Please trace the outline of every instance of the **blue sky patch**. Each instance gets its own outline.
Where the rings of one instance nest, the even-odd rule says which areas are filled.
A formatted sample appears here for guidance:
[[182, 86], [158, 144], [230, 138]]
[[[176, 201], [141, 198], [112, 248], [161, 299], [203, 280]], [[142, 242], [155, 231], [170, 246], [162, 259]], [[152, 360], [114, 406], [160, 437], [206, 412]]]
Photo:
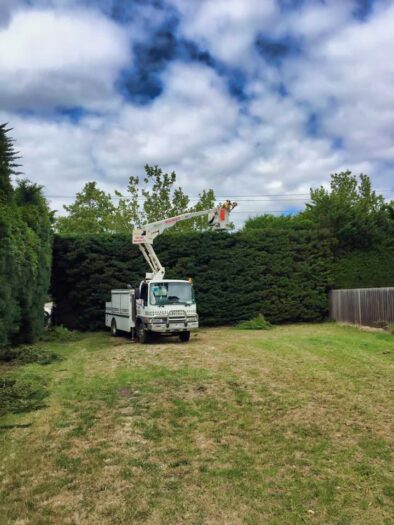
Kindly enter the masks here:
[[332, 140], [332, 148], [335, 150], [342, 150], [344, 147], [344, 142], [343, 138], [339, 137], [337, 137]]
[[307, 123], [306, 125], [308, 134], [311, 136], [316, 136], [319, 134], [320, 130], [320, 124], [319, 117], [316, 113], [312, 113], [308, 115], [307, 119]]
[[376, 0], [356, 0], [356, 5], [354, 9], [354, 15], [357, 19], [362, 20], [366, 20], [370, 14], [376, 2]]
[[279, 65], [287, 58], [291, 56], [295, 56], [301, 54], [301, 42], [288, 36], [276, 40], [263, 35], [259, 35], [255, 43], [256, 48], [261, 56], [269, 63]]

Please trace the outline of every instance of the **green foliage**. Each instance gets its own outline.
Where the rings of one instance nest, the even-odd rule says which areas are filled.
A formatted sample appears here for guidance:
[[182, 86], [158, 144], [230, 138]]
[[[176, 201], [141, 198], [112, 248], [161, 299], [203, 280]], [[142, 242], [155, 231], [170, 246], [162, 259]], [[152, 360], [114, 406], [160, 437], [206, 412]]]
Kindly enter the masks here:
[[394, 231], [394, 214], [393, 203], [386, 204], [382, 195], [378, 195], [372, 190], [370, 178], [366, 175], [361, 174], [358, 179], [349, 171], [331, 175], [330, 190], [321, 187], [317, 189], [311, 189], [311, 203], [306, 205], [306, 210], [301, 215], [320, 228], [328, 229], [336, 241], [334, 248], [336, 254], [346, 252], [352, 249], [367, 249], [373, 244], [384, 242]]
[[7, 202], [12, 199], [13, 189], [11, 182], [11, 176], [18, 173], [14, 170], [19, 166], [15, 162], [18, 158], [13, 146], [13, 141], [9, 138], [7, 134], [10, 130], [8, 129], [6, 124], [0, 124], [0, 203]]
[[[5, 135], [5, 128], [0, 126], [0, 143], [4, 143], [0, 150], [0, 184], [1, 188], [0, 225], [0, 347], [10, 342], [15, 343], [32, 342], [40, 336], [43, 326], [43, 307], [47, 294], [50, 278], [51, 256], [51, 214], [41, 191], [41, 187], [24, 180], [18, 182], [16, 189], [9, 185], [10, 177], [14, 170], [16, 154], [12, 151], [12, 143]], [[3, 146], [8, 140], [8, 149]]]
[[281, 230], [315, 230], [324, 229], [328, 230], [332, 239], [331, 249], [334, 259], [332, 282], [334, 288], [394, 286], [394, 202], [386, 203], [382, 195], [378, 195], [372, 190], [370, 178], [366, 175], [354, 176], [349, 171], [331, 175], [330, 190], [323, 188], [311, 189], [311, 203], [306, 205], [306, 210], [291, 216], [274, 216], [268, 214], [249, 219], [245, 223], [244, 231], [255, 231], [259, 229], [270, 228]]
[[68, 212], [68, 216], [64, 217], [59, 217], [56, 222], [57, 229], [60, 231], [67, 231], [76, 233], [84, 233], [89, 232], [93, 234], [114, 230], [114, 220], [115, 208], [110, 195], [96, 187], [96, 182], [87, 182], [81, 193], [77, 193], [75, 202], [70, 205], [65, 205], [64, 209]]
[[145, 169], [146, 175], [143, 180], [146, 186], [141, 191], [144, 200], [141, 213], [139, 218], [140, 224], [154, 222], [169, 217], [178, 215], [187, 210], [189, 203], [189, 198], [180, 187], [174, 188], [176, 181], [176, 173], [171, 171], [171, 174], [165, 173], [157, 166], [152, 167], [146, 164]]
[[283, 215], [275, 216], [271, 214], [264, 214], [262, 215], [250, 218], [245, 221], [244, 230], [261, 229], [265, 228], [280, 229], [308, 229], [315, 228], [315, 224], [312, 220], [308, 219], [301, 214], [289, 215]]
[[333, 267], [333, 284], [335, 288], [356, 288], [375, 287], [394, 286], [394, 245], [384, 244], [368, 250], [353, 250], [343, 254], [335, 260]]
[[0, 349], [0, 361], [7, 362], [14, 362], [19, 365], [32, 363], [36, 363], [42, 365], [46, 365], [62, 359], [58, 354], [49, 350], [40, 347], [36, 345], [30, 346], [21, 346], [14, 347], [10, 346]]
[[68, 329], [62, 325], [58, 325], [56, 326], [51, 326], [51, 328], [43, 333], [41, 340], [49, 342], [72, 342], [80, 340], [80, 333]]
[[263, 314], [259, 314], [259, 315], [250, 320], [242, 321], [236, 325], [235, 329], [248, 330], [269, 330], [273, 328], [273, 326], [270, 322], [266, 320]]
[[[192, 232], [187, 234], [179, 233], [160, 237], [155, 245], [159, 258], [167, 269], [166, 278], [193, 278], [201, 322], [207, 325], [232, 324], [253, 318], [257, 312], [263, 312], [270, 322], [315, 321], [323, 319], [327, 312], [327, 292], [330, 282], [331, 258], [330, 248], [331, 240], [325, 232], [305, 231], [266, 230], [233, 233], [219, 232]], [[52, 288], [52, 294], [56, 307], [54, 314], [55, 321], [69, 328], [86, 330], [102, 329], [104, 322], [104, 303], [110, 298], [110, 290], [114, 288], [124, 288], [128, 283], [137, 286], [146, 273], [146, 264], [137, 247], [132, 245], [129, 235], [98, 235], [91, 236], [55, 237]]]
[[[215, 201], [213, 190], [204, 191], [199, 195], [199, 199], [195, 206], [190, 207], [190, 200], [180, 187], [176, 187], [176, 173], [165, 173], [157, 166], [145, 165], [145, 176], [141, 179], [135, 176], [130, 176], [126, 196], [115, 190], [116, 205], [109, 193], [105, 193], [97, 187], [96, 182], [90, 182], [86, 184], [81, 192], [77, 194], [75, 202], [63, 208], [69, 213], [56, 219], [55, 228], [61, 234], [80, 234], [122, 233], [130, 235], [133, 227], [181, 214], [190, 211], [198, 211], [214, 207]], [[205, 216], [205, 220], [200, 218], [176, 226], [174, 230], [202, 230], [207, 229], [207, 220]]]

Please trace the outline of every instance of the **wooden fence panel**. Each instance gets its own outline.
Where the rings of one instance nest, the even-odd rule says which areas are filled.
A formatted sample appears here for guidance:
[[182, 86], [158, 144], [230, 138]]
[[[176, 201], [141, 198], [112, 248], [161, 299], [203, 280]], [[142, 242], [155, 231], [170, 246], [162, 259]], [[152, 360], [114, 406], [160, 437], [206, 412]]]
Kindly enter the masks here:
[[370, 326], [377, 326], [382, 323], [394, 323], [394, 287], [389, 287], [385, 288], [371, 288], [349, 289], [331, 290], [329, 300], [330, 318], [337, 321]]

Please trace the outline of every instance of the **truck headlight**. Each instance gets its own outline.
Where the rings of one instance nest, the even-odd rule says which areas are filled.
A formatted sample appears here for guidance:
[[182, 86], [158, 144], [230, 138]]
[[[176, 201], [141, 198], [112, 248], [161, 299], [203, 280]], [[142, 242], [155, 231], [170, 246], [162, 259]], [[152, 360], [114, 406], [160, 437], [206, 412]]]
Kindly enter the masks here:
[[197, 322], [198, 320], [198, 316], [190, 316], [186, 319], [190, 322]]
[[167, 322], [167, 319], [165, 318], [157, 317], [152, 319], [152, 323], [157, 324], [162, 324]]

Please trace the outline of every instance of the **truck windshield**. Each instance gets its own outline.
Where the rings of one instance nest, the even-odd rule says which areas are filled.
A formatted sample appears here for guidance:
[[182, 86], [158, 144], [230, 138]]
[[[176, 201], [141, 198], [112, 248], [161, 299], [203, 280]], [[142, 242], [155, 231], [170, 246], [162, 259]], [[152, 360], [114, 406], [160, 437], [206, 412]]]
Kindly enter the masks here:
[[170, 282], [150, 283], [150, 304], [159, 306], [173, 304], [184, 304], [182, 305], [192, 304], [195, 302], [193, 288], [190, 283]]

